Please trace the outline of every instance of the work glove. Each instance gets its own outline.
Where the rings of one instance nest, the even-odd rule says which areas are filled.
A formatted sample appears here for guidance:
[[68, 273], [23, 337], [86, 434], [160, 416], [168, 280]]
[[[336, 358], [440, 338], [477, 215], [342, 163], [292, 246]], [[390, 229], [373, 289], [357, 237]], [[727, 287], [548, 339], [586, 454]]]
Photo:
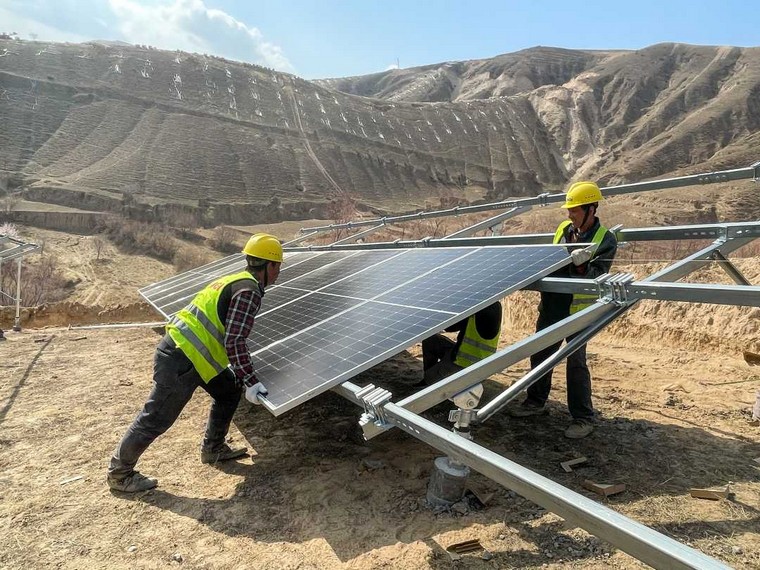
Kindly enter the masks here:
[[261, 382], [256, 383], [247, 387], [245, 393], [245, 398], [253, 404], [257, 405], [261, 405], [261, 402], [258, 397], [260, 395], [265, 396], [269, 393]]
[[571, 252], [572, 263], [576, 266], [580, 266], [588, 262], [592, 257], [592, 253], [584, 249], [576, 249]]

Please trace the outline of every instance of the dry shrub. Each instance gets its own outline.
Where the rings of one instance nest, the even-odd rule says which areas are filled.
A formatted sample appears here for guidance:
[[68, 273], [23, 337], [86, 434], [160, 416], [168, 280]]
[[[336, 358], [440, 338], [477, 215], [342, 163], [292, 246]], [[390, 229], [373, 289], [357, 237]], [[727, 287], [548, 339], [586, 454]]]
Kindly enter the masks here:
[[[344, 224], [353, 220], [357, 214], [357, 200], [347, 192], [336, 193], [329, 204], [327, 211], [329, 217], [333, 220], [335, 224]], [[335, 231], [335, 241], [347, 235], [349, 231], [347, 228], [337, 228]]]
[[199, 227], [198, 216], [192, 212], [182, 211], [172, 216], [172, 224], [178, 231], [181, 238], [186, 239], [190, 237], [194, 230]]
[[[49, 255], [33, 259], [25, 258], [21, 267], [21, 305], [29, 307], [59, 301], [66, 297], [71, 284], [63, 275], [56, 257]], [[17, 263], [7, 263], [2, 265], [0, 273], [0, 287], [6, 294], [0, 296], [0, 305], [14, 305], [17, 288]]]
[[21, 239], [20, 234], [17, 227], [13, 224], [8, 222], [0, 223], [0, 235], [4, 235], [10, 238], [15, 239]]
[[145, 254], [161, 260], [172, 261], [177, 251], [177, 244], [171, 232], [162, 224], [142, 222], [127, 219], [117, 216], [105, 216], [99, 223], [97, 230], [103, 234], [123, 252]]
[[183, 247], [176, 252], [173, 261], [173, 265], [178, 273], [190, 270], [199, 267], [208, 263], [211, 261], [210, 256], [203, 252], [193, 248]]
[[241, 249], [234, 241], [236, 233], [232, 228], [223, 225], [216, 227], [209, 241], [211, 247], [223, 253], [233, 253], [237, 252]]

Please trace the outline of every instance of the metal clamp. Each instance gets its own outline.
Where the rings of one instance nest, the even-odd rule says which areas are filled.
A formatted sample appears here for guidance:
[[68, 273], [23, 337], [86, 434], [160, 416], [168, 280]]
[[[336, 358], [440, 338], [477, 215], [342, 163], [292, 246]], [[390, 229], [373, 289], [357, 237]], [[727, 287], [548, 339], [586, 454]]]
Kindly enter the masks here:
[[597, 290], [600, 300], [607, 303], [613, 303], [617, 305], [622, 306], [629, 304], [628, 293], [626, 286], [635, 280], [635, 276], [630, 273], [618, 273], [616, 274], [605, 274], [595, 279]]
[[392, 398], [391, 392], [382, 388], [375, 387], [372, 383], [367, 385], [356, 393], [357, 399], [363, 404], [364, 411], [359, 420], [359, 424], [366, 436], [365, 428], [371, 424], [384, 428], [388, 426], [387, 420], [383, 406]]
[[538, 201], [538, 205], [542, 207], [546, 206], [548, 205], [548, 201], [547, 199], [550, 195], [550, 193], [546, 192], [548, 193], [543, 193], [539, 194], [536, 198]]
[[467, 427], [476, 422], [477, 414], [478, 409], [458, 409], [454, 410], [450, 410], [448, 420], [455, 424], [454, 429], [456, 430]]

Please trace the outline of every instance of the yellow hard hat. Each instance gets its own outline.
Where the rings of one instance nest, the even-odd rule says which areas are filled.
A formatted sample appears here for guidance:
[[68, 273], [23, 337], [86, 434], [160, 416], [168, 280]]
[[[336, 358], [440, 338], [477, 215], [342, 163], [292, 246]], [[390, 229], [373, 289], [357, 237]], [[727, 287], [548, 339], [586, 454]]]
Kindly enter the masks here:
[[283, 251], [282, 246], [277, 238], [272, 235], [264, 233], [256, 233], [250, 237], [242, 251], [242, 253], [258, 258], [279, 263], [283, 262]]
[[596, 183], [589, 181], [580, 181], [571, 185], [566, 195], [566, 201], [561, 207], [567, 209], [598, 202], [603, 199], [600, 189]]

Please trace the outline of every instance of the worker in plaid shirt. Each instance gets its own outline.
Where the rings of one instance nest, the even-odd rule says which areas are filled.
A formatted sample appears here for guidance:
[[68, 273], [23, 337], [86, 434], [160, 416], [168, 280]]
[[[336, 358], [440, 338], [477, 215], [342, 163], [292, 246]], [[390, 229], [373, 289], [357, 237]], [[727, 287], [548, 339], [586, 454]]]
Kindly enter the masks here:
[[198, 387], [202, 388], [213, 398], [201, 451], [201, 462], [210, 463], [238, 458], [248, 453], [245, 447], [232, 448], [224, 441], [244, 388], [246, 399], [257, 405], [267, 393], [266, 388], [257, 380], [246, 343], [267, 286], [274, 284], [279, 274], [283, 258], [282, 245], [273, 235], [258, 233], [249, 239], [243, 251], [248, 265], [243, 271], [219, 278], [200, 291], [188, 305], [173, 316], [166, 327], [166, 333], [157, 347], [154, 359], [153, 387], [148, 399], [117, 447], [108, 467], [107, 483], [111, 489], [127, 493], [143, 491], [156, 487], [158, 480], [141, 474], [134, 469], [141, 455], [155, 439], [171, 427]]

